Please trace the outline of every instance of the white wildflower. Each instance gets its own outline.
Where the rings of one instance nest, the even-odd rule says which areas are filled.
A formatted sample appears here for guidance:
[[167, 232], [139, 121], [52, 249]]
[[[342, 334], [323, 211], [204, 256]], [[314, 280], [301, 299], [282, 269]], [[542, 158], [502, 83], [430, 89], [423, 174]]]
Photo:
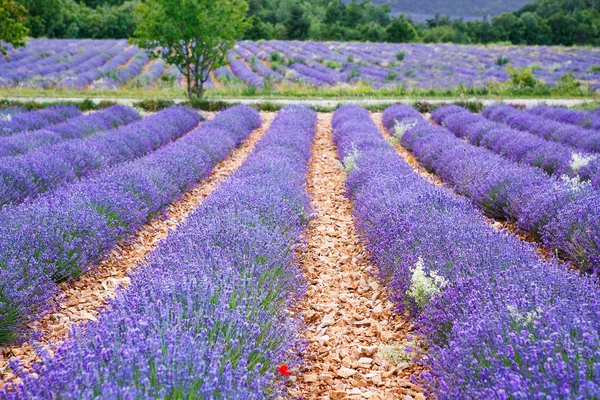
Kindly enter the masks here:
[[583, 155], [578, 153], [573, 153], [572, 156], [570, 163], [571, 168], [576, 172], [580, 170], [580, 169], [588, 164], [595, 159], [595, 156], [590, 155], [590, 156]]
[[435, 271], [430, 271], [428, 277], [424, 270], [424, 263], [423, 259], [419, 257], [419, 259], [412, 270], [412, 275], [411, 279], [412, 283], [407, 293], [415, 302], [419, 308], [423, 308], [435, 295], [439, 294], [442, 288], [447, 285], [447, 281], [443, 277], [438, 275]]
[[588, 181], [581, 181], [579, 177], [576, 176], [571, 178], [565, 175], [563, 175], [562, 177], [561, 175], [561, 180], [564, 185], [568, 189], [572, 192], [577, 192], [583, 189], [588, 186], [589, 186], [590, 182]]
[[403, 342], [394, 342], [387, 344], [380, 344], [378, 351], [376, 355], [378, 358], [386, 360], [391, 364], [395, 366], [401, 363], [411, 362], [417, 356], [416, 345], [415, 341], [405, 341]]
[[344, 157], [343, 162], [344, 171], [348, 174], [352, 173], [353, 171], [358, 170], [358, 166], [357, 163], [359, 156], [359, 152], [354, 146], [353, 149]]
[[533, 323], [541, 318], [541, 312], [537, 309], [535, 309], [526, 313], [521, 313], [513, 306], [506, 306], [512, 318], [516, 321], [525, 325], [532, 325]]
[[410, 129], [416, 125], [416, 124], [415, 120], [411, 122], [396, 122], [395, 126], [394, 127], [395, 134], [394, 135], [397, 139], [401, 139], [405, 132]]

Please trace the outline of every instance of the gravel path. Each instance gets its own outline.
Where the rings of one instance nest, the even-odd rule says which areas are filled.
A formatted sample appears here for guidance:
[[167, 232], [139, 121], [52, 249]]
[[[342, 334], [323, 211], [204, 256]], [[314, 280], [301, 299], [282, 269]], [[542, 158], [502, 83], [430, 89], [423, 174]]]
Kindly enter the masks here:
[[307, 245], [305, 251], [299, 254], [304, 272], [308, 280], [308, 293], [299, 311], [303, 313], [307, 327], [304, 336], [309, 343], [305, 358], [307, 364], [296, 376], [297, 385], [289, 392], [293, 398], [312, 399], [363, 399], [424, 398], [423, 389], [409, 382], [411, 374], [419, 372], [421, 367], [413, 363], [410, 356], [394, 365], [377, 353], [381, 345], [406, 344], [412, 333], [413, 327], [404, 316], [393, 311], [394, 306], [387, 298], [383, 288], [374, 275], [376, 269], [368, 263], [365, 247], [360, 243], [354, 227], [351, 202], [343, 195], [345, 175], [337, 158], [331, 131], [331, 114], [319, 114], [318, 125], [308, 177], [308, 188], [314, 209], [319, 215], [311, 220], [306, 237]]
[[[62, 284], [60, 297], [56, 309], [51, 313], [33, 324], [32, 329], [41, 335], [36, 345], [47, 348], [51, 353], [66, 336], [73, 325], [81, 325], [90, 320], [95, 320], [110, 297], [113, 297], [119, 286], [126, 286], [131, 282], [127, 275], [145, 261], [147, 256], [157, 247], [160, 241], [166, 237], [211, 193], [233, 172], [238, 169], [258, 141], [268, 129], [275, 115], [274, 113], [261, 113], [263, 120], [262, 126], [256, 130], [236, 149], [215, 167], [209, 177], [167, 208], [166, 217], [158, 216], [144, 226], [131, 238], [125, 240], [94, 269], [74, 280]], [[34, 362], [39, 360], [34, 349], [30, 343], [26, 343], [21, 346], [0, 347], [0, 388], [6, 382], [14, 380], [15, 376], [8, 368], [8, 361], [13, 357], [20, 357], [21, 364], [28, 369]]]
[[[508, 104], [520, 104], [528, 106], [534, 106], [541, 103], [556, 106], [573, 106], [599, 100], [591, 99], [484, 99], [468, 98], [440, 99], [395, 99], [391, 98], [387, 99], [363, 99], [359, 98], [353, 99], [280, 99], [258, 98], [251, 98], [237, 99], [233, 98], [231, 99], [208, 99], [211, 100], [245, 104], [268, 103], [284, 105], [291, 104], [325, 107], [333, 107], [339, 104], [355, 104], [363, 106], [370, 106], [393, 103], [412, 104], [418, 100], [427, 102], [433, 104], [442, 104], [468, 100], [480, 101], [485, 105], [494, 104], [501, 101]], [[5, 97], [4, 99], [11, 101], [31, 101], [39, 103], [63, 101], [68, 101], [75, 102], [82, 101], [85, 97]], [[120, 104], [130, 106], [142, 100], [143, 99], [132, 99], [103, 97], [105, 98], [92, 98], [91, 100], [96, 103], [103, 101], [111, 101]], [[180, 103], [186, 100], [182, 99], [176, 99], [174, 103]]]

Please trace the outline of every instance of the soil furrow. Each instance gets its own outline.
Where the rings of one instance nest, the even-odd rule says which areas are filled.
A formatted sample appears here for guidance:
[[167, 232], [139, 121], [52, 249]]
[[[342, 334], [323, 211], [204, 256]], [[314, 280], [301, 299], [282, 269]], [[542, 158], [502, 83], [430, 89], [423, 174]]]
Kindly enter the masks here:
[[376, 270], [368, 261], [366, 250], [354, 228], [351, 203], [344, 195], [345, 174], [337, 157], [331, 129], [331, 114], [318, 114], [318, 125], [308, 177], [308, 188], [313, 208], [318, 215], [310, 221], [306, 236], [306, 247], [299, 255], [302, 267], [308, 282], [307, 295], [297, 311], [302, 313], [307, 327], [303, 335], [309, 344], [305, 356], [306, 364], [295, 375], [296, 384], [290, 391], [291, 397], [306, 399], [361, 399], [424, 398], [423, 389], [410, 382], [410, 376], [423, 368], [414, 362], [415, 354], [404, 352], [414, 335], [414, 328], [405, 315], [395, 312], [393, 304], [388, 300], [384, 289], [375, 275]]
[[[178, 200], [167, 207], [165, 214], [157, 216], [138, 231], [134, 236], [123, 241], [94, 269], [76, 279], [62, 284], [61, 292], [56, 309], [40, 320], [32, 324], [32, 328], [40, 337], [35, 344], [46, 348], [51, 352], [66, 338], [71, 327], [75, 324], [81, 325], [90, 320], [96, 320], [102, 309], [120, 286], [127, 286], [131, 280], [126, 276], [145, 261], [147, 257], [169, 233], [175, 229], [211, 193], [233, 172], [239, 167], [269, 127], [274, 117], [275, 113], [262, 113], [263, 121], [262, 126], [256, 130], [237, 148], [226, 158], [215, 166], [210, 176], [198, 184]], [[20, 346], [9, 346], [0, 348], [0, 388], [6, 382], [14, 380], [15, 376], [8, 367], [8, 361], [14, 357], [19, 357], [22, 365], [27, 369], [35, 362], [39, 360], [32, 344], [28, 342]]]

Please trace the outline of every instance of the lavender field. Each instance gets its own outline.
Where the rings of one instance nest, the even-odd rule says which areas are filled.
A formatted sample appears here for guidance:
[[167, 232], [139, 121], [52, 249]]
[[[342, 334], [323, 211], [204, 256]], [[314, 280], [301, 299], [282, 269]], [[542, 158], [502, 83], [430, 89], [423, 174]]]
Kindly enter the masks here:
[[[254, 87], [260, 90], [288, 92], [293, 88], [350, 88], [362, 85], [376, 90], [402, 88], [409, 90], [453, 90], [457, 88], [482, 88], [512, 80], [505, 67], [520, 69], [529, 68], [536, 79], [552, 87], [558, 85], [569, 74], [587, 90], [596, 91], [600, 86], [600, 51], [595, 48], [504, 46], [472, 46], [445, 44], [418, 44], [360, 43], [326, 42], [243, 41], [238, 43], [228, 56], [229, 65], [211, 72], [207, 85], [208, 89], [243, 88]], [[183, 84], [182, 74], [176, 68], [161, 61], [150, 60], [146, 53], [122, 40], [58, 40], [37, 39], [29, 41], [27, 47], [9, 51], [9, 59], [0, 59], [0, 87], [4, 90], [15, 88], [54, 89], [85, 91], [99, 90], [181, 88]]]
[[[0, 109], [0, 399], [102, 398], [343, 399], [483, 399], [592, 399], [600, 395], [600, 112], [541, 106], [525, 109], [498, 103], [476, 113], [458, 105], [442, 106], [427, 114], [405, 105], [392, 105], [380, 113], [349, 104], [327, 114], [291, 104], [276, 112], [260, 112], [242, 104], [209, 114], [179, 105], [148, 114], [118, 105], [83, 113], [73, 106], [58, 105], [32, 111], [18, 106]], [[116, 58], [126, 44], [111, 42]]]

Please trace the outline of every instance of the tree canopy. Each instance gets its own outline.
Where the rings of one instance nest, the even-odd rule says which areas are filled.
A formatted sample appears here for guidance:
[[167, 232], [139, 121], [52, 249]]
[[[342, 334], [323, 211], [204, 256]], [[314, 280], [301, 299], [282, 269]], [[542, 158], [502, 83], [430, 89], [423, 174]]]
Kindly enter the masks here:
[[[321, 41], [338, 40], [402, 42], [406, 41], [472, 43], [485, 43], [503, 42], [517, 44], [571, 45], [582, 44], [600, 45], [600, 0], [536, 0], [511, 13], [506, 13], [477, 21], [465, 21], [438, 15], [422, 23], [417, 23], [401, 14], [390, 16], [390, 6], [387, 1], [375, 0], [378, 4], [365, 0], [344, 1], [340, 0], [248, 0], [247, 17], [250, 25], [243, 38], [250, 39], [317, 40]], [[132, 36], [136, 26], [131, 13], [142, 0], [14, 0], [29, 10], [27, 24], [32, 36], [104, 38], [126, 38]]]
[[134, 14], [137, 25], [134, 42], [143, 48], [147, 49], [151, 57], [164, 59], [168, 63], [176, 66], [186, 78], [188, 97], [202, 97], [205, 83], [209, 78], [209, 72], [225, 64], [228, 50], [234, 46], [236, 40], [241, 38], [246, 27], [246, 15], [248, 6], [245, 0], [147, 0], [136, 7]]
[[25, 19], [26, 9], [21, 5], [12, 0], [0, 0], [0, 53], [6, 57], [8, 48], [7, 43], [15, 47], [20, 47], [25, 45], [25, 36], [27, 33], [27, 29], [25, 26]]

